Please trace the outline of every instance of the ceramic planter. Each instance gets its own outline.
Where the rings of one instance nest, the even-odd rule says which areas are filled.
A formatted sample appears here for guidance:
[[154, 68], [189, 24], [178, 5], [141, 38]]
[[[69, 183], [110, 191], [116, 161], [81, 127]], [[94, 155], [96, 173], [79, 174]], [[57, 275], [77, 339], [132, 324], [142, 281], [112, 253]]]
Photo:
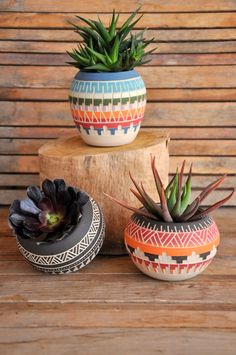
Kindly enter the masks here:
[[198, 275], [210, 264], [216, 253], [220, 238], [218, 229], [213, 219], [209, 216], [198, 221], [182, 223], [171, 223], [159, 222], [134, 214], [131, 218], [125, 230], [125, 241], [126, 247], [135, 265], [144, 273], [151, 277], [162, 280], [171, 281], [176, 281], [188, 279]]
[[97, 146], [117, 146], [127, 144], [133, 141], [137, 135], [143, 118], [146, 104], [146, 89], [143, 80], [135, 70], [129, 71], [105, 73], [99, 73], [79, 72], [74, 78], [69, 95], [72, 115], [76, 126], [80, 132], [83, 139], [87, 144]]
[[72, 231], [67, 233], [64, 238], [53, 243], [37, 243], [32, 239], [24, 239], [18, 236], [17, 237], [17, 243], [19, 250], [28, 262], [38, 269], [42, 271], [54, 274], [63, 274], [77, 271], [88, 264], [98, 253], [103, 243], [105, 232], [104, 218], [100, 209], [96, 202], [92, 198], [83, 206], [82, 211], [83, 214], [77, 226]]

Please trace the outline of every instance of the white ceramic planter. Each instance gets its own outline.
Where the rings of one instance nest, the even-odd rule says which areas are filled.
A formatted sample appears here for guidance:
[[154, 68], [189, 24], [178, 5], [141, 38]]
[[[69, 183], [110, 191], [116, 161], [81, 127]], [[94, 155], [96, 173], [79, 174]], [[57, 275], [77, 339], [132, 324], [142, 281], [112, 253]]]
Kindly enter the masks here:
[[162, 280], [169, 281], [179, 281], [189, 279], [196, 276], [206, 269], [213, 259], [216, 253], [220, 238], [218, 229], [213, 219], [209, 216], [197, 221], [178, 223], [169, 223], [156, 221], [134, 214], [131, 218], [125, 230], [125, 244], [133, 262], [141, 271], [151, 277]]
[[74, 78], [69, 95], [72, 115], [76, 126], [80, 132], [83, 139], [87, 144], [97, 146], [117, 146], [127, 144], [133, 141], [137, 136], [144, 114], [146, 103], [146, 89], [143, 80], [135, 70], [130, 71], [107, 73], [95, 73], [79, 72]]

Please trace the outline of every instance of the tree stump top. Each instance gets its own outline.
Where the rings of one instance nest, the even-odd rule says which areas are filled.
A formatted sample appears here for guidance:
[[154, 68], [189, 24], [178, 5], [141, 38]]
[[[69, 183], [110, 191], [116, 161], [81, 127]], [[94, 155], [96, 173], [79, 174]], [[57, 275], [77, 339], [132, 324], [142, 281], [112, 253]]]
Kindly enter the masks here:
[[137, 150], [150, 147], [159, 143], [162, 143], [169, 140], [169, 133], [164, 131], [154, 132], [142, 130], [134, 141], [130, 144], [121, 146], [111, 147], [96, 147], [90, 146], [83, 142], [79, 135], [71, 136], [53, 141], [42, 146], [39, 150], [39, 154], [44, 156], [51, 157], [58, 157], [81, 156], [88, 155], [92, 156], [100, 154], [111, 154], [124, 152], [128, 151]]

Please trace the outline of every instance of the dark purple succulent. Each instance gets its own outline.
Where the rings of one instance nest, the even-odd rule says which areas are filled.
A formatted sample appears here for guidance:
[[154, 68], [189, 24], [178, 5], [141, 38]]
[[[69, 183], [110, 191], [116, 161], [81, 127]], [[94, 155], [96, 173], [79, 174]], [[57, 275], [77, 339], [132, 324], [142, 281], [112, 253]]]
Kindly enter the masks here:
[[47, 179], [43, 181], [42, 190], [36, 186], [30, 186], [27, 190], [27, 198], [22, 200], [14, 200], [9, 211], [9, 223], [15, 234], [23, 238], [31, 238], [41, 242], [51, 242], [62, 238], [66, 231], [67, 231], [78, 223], [80, 218], [82, 215], [82, 207], [87, 203], [89, 196], [84, 192], [70, 186], [66, 186], [64, 179], [56, 179], [53, 181]]

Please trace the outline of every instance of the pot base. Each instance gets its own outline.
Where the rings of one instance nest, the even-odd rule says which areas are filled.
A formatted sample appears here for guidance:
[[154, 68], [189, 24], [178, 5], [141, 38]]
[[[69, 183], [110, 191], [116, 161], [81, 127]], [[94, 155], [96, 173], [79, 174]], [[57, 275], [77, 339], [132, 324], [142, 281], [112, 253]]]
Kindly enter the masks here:
[[143, 259], [142, 263], [133, 261], [135, 265], [138, 269], [149, 277], [163, 281], [182, 281], [187, 280], [193, 278], [197, 276], [204, 271], [211, 262], [213, 258], [209, 260], [208, 259], [207, 263], [201, 265], [197, 270], [193, 266], [193, 271], [189, 270], [190, 271], [186, 271], [192, 266], [187, 264], [185, 270], [181, 271], [180, 268], [175, 271], [172, 274], [169, 267], [162, 271], [160, 265], [159, 267], [159, 272], [155, 270], [151, 265], [151, 267], [147, 267], [144, 260]]
[[140, 128], [140, 124], [137, 126], [130, 126], [128, 131], [124, 131], [120, 125], [116, 129], [110, 130], [109, 131], [105, 125], [100, 131], [95, 130], [92, 126], [89, 130], [87, 129], [83, 129], [82, 127], [78, 128], [81, 135], [81, 137], [86, 144], [93, 146], [102, 146], [106, 147], [111, 146], [119, 146], [128, 144], [135, 140], [138, 134]]

